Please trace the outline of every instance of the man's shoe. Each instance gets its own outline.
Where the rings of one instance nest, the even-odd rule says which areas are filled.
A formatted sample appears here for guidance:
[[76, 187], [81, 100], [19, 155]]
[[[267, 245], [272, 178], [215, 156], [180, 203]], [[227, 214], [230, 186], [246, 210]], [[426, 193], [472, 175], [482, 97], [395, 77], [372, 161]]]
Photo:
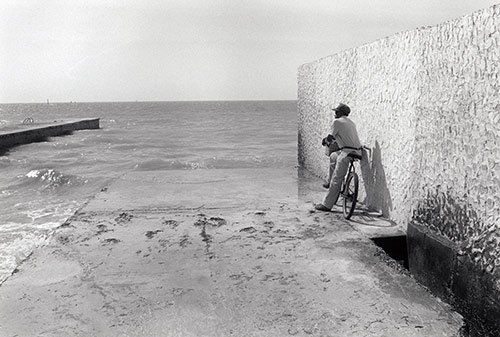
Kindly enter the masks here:
[[329, 212], [332, 210], [328, 208], [322, 204], [317, 204], [313, 207], [317, 210], [322, 211]]
[[322, 186], [327, 189], [331, 186], [330, 185], [328, 182], [325, 182]]

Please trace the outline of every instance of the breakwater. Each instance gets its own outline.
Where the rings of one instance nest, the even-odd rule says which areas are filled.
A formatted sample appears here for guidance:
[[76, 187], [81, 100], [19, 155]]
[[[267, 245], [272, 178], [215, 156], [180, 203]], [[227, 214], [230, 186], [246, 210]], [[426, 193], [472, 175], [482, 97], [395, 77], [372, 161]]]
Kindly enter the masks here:
[[69, 134], [76, 130], [89, 129], [99, 129], [99, 118], [92, 118], [72, 121], [34, 124], [29, 121], [29, 123], [16, 125], [0, 129], [0, 149], [4, 151], [9, 149], [15, 146], [44, 140], [50, 137], [59, 136]]

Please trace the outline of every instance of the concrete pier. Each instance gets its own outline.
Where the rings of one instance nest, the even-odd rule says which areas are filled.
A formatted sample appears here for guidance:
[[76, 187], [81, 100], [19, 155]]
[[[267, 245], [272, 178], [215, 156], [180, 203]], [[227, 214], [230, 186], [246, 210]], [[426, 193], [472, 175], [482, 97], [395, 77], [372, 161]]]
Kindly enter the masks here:
[[44, 246], [37, 249], [0, 288], [0, 329], [2, 336], [29, 337], [33, 336], [112, 337], [266, 336], [418, 337], [461, 337], [462, 317], [419, 285], [410, 275], [399, 268], [368, 238], [396, 230], [392, 223], [357, 212], [350, 222], [344, 220], [339, 208], [330, 213], [314, 211], [311, 201], [320, 200], [324, 192], [319, 179], [304, 182], [295, 170], [270, 169], [204, 170], [130, 172], [104, 188], [51, 237]]
[[76, 130], [91, 129], [99, 129], [99, 118], [92, 118], [88, 119], [83, 119], [66, 121], [41, 123], [19, 124], [5, 127], [0, 130], [0, 150], [7, 150], [15, 146], [44, 140], [50, 137], [65, 135], [69, 134]]

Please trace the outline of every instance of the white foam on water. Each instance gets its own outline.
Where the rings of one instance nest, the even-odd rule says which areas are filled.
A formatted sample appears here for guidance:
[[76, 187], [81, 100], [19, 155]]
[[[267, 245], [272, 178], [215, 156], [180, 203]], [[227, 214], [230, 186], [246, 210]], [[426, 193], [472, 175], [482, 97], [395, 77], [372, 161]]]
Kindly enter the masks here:
[[50, 230], [26, 230], [22, 231], [17, 231], [6, 234], [2, 234], [2, 240], [0, 240], [0, 284], [4, 282], [10, 275], [15, 272], [20, 263], [26, 259], [31, 254], [35, 248], [44, 244], [50, 236], [52, 231]]
[[6, 280], [27, 257], [31, 254], [33, 250], [47, 242], [47, 240], [57, 228], [65, 222], [76, 211], [78, 204], [74, 203], [63, 206], [64, 205], [55, 206], [50, 208], [34, 210], [26, 210], [20, 219], [30, 221], [25, 223], [19, 222], [11, 222], [0, 224], [0, 284]]

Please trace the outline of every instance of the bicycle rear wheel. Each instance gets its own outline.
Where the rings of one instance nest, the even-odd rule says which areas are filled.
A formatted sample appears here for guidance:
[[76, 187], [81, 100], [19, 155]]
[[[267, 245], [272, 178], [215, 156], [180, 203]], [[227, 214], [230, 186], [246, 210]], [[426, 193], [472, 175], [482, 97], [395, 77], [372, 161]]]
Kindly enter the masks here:
[[350, 219], [353, 214], [357, 202], [358, 190], [358, 178], [357, 173], [353, 172], [348, 177], [346, 181], [345, 189], [343, 195], [343, 212], [345, 219]]

